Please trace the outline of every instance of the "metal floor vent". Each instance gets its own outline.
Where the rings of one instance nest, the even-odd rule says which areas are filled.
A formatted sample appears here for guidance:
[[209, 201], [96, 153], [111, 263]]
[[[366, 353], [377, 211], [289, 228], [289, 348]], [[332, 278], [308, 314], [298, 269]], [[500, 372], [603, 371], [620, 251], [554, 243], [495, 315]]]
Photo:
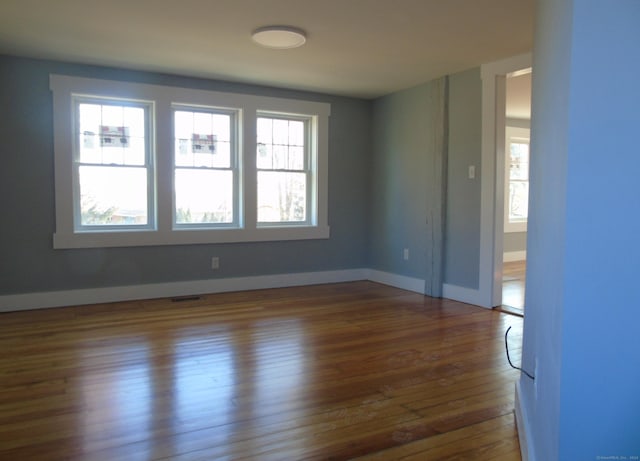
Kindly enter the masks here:
[[171, 301], [174, 302], [180, 302], [189, 301], [200, 300], [201, 298], [201, 296], [196, 295], [192, 295], [190, 296], [183, 296], [171, 298]]

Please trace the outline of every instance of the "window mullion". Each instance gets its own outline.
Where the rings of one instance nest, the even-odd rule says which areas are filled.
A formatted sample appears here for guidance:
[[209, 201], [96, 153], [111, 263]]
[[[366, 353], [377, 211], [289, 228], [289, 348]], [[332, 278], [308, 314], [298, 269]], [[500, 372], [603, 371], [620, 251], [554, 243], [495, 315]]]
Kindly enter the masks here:
[[239, 169], [241, 175], [240, 184], [240, 201], [243, 214], [243, 218], [242, 227], [249, 229], [255, 229], [257, 226], [257, 165], [256, 161], [257, 135], [256, 127], [257, 123], [257, 107], [247, 107], [242, 114], [242, 132], [239, 137], [241, 144], [241, 160], [242, 164]]
[[156, 223], [158, 231], [168, 233], [172, 231], [173, 223], [174, 182], [173, 173], [173, 126], [171, 104], [170, 100], [164, 99], [156, 100], [156, 106], [155, 147], [155, 186], [156, 194], [155, 198], [156, 214]]

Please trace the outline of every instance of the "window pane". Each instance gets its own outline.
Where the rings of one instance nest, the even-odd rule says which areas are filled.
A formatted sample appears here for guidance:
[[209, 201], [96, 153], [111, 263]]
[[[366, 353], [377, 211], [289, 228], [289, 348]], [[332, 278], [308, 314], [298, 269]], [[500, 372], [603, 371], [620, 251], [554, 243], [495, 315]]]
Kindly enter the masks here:
[[102, 105], [102, 123], [106, 125], [115, 126], [123, 126], [123, 107], [115, 105]]
[[212, 134], [212, 119], [211, 114], [207, 113], [198, 112], [194, 112], [193, 120], [193, 124], [194, 132], [201, 134]]
[[129, 134], [129, 147], [124, 151], [125, 157], [123, 162], [127, 165], [145, 165], [145, 148], [146, 130], [144, 109], [139, 107], [124, 107], [124, 126], [128, 128]]
[[526, 181], [515, 181], [509, 183], [509, 221], [512, 222], [525, 221], [528, 217], [528, 203], [529, 183]]
[[191, 140], [191, 151], [194, 167], [213, 167], [213, 159], [215, 152], [216, 139], [211, 135], [194, 133]]
[[187, 140], [191, 138], [191, 134], [193, 133], [193, 112], [179, 111], [175, 111], [174, 117], [174, 121], [175, 137], [178, 139], [183, 139]]
[[305, 131], [306, 122], [299, 120], [293, 120], [259, 117], [257, 125], [257, 169], [289, 170], [304, 171], [306, 167]]
[[78, 107], [78, 130], [79, 162], [84, 163], [120, 165], [146, 165], [146, 131], [145, 112], [144, 108], [109, 104], [98, 104], [80, 103]]
[[212, 134], [216, 136], [218, 142], [230, 142], [230, 135], [231, 131], [230, 120], [230, 116], [226, 114], [212, 114]]
[[175, 112], [174, 119], [175, 165], [186, 167], [225, 168], [231, 168], [231, 114], [223, 114], [180, 110]]
[[288, 169], [295, 170], [302, 170], [305, 168], [304, 155], [304, 149], [301, 145], [300, 147], [294, 146], [290, 146], [289, 149], [289, 159], [288, 157], [289, 162]]
[[81, 225], [89, 226], [94, 225], [148, 225], [147, 188], [147, 168], [133, 167], [81, 166], [79, 168]]
[[265, 144], [259, 143], [257, 146], [258, 155], [257, 156], [257, 169], [273, 169], [273, 149], [271, 144]]
[[146, 151], [146, 141], [144, 137], [133, 137], [133, 135], [130, 139], [130, 144], [129, 148], [125, 150], [124, 164], [129, 165], [137, 165], [141, 166], [145, 165]]
[[258, 171], [258, 222], [302, 222], [306, 221], [306, 173], [274, 172]]
[[288, 149], [286, 145], [277, 145], [277, 144], [273, 146], [273, 169], [287, 169], [288, 163]]
[[284, 145], [288, 145], [289, 133], [288, 129], [289, 125], [289, 120], [273, 119], [273, 144]]
[[290, 121], [289, 126], [289, 145], [298, 146], [304, 146], [304, 122], [300, 121]]
[[101, 149], [99, 149], [100, 142], [98, 137], [99, 129], [101, 122], [101, 106], [94, 104], [79, 104], [78, 109], [79, 135], [78, 145], [80, 152], [80, 161], [84, 163], [101, 163]]
[[511, 180], [528, 180], [529, 172], [529, 143], [524, 143], [510, 142], [510, 168], [509, 172]]
[[216, 170], [176, 169], [175, 174], [175, 191], [176, 207], [175, 212], [177, 224], [212, 223], [233, 223], [233, 176], [232, 171]]
[[144, 138], [146, 129], [144, 121], [144, 109], [140, 107], [124, 107], [123, 115], [124, 119], [123, 121], [123, 125], [129, 127], [130, 136], [133, 137]]
[[257, 121], [257, 142], [260, 143], [269, 145], [273, 143], [272, 132], [273, 126], [272, 119], [260, 117]]

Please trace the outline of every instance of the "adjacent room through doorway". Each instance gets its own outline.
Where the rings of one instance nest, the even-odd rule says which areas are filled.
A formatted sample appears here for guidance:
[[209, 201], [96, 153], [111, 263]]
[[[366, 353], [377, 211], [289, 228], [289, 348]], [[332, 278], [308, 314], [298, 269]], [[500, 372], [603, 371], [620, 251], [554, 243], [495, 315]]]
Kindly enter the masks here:
[[505, 150], [504, 181], [504, 220], [502, 286], [502, 306], [508, 308], [523, 312], [525, 305], [527, 222], [528, 216], [530, 117], [531, 103], [531, 69], [507, 75], [506, 82]]

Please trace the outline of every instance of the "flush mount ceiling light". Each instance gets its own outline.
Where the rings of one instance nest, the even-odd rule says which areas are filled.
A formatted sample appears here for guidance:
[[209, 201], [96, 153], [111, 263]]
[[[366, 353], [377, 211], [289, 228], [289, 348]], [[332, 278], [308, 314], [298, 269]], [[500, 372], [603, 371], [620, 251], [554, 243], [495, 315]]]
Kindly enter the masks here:
[[267, 26], [256, 29], [252, 34], [252, 39], [257, 43], [265, 47], [277, 49], [288, 49], [300, 47], [306, 42], [306, 34], [304, 30], [298, 28], [287, 26]]

